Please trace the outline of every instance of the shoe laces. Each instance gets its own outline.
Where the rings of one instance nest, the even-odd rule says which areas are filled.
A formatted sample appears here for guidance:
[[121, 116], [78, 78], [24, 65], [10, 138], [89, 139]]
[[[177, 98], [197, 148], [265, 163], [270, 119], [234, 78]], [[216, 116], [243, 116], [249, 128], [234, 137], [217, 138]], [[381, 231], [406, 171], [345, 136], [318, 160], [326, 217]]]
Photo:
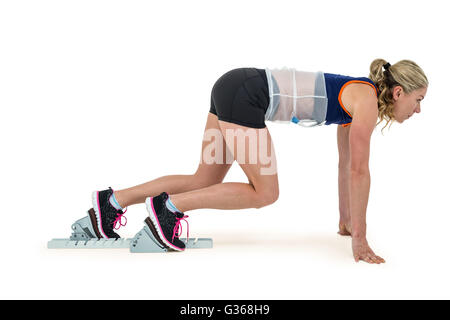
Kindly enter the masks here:
[[182, 233], [182, 228], [181, 221], [185, 221], [187, 226], [187, 238], [186, 243], [188, 242], [189, 238], [189, 224], [187, 220], [184, 218], [186, 218], [190, 217], [179, 212], [175, 212], [177, 213], [173, 213], [176, 215], [175, 220], [176, 218], [176, 223], [173, 230], [172, 243], [175, 237], [178, 238], [179, 238]]
[[[124, 217], [125, 212], [126, 214], [127, 209], [126, 207], [125, 211], [122, 212], [122, 214], [119, 213], [115, 220], [113, 224], [113, 228], [116, 230], [117, 230], [121, 227], [126, 225], [127, 223], [127, 219], [128, 218]], [[126, 219], [125, 220], [125, 223], [122, 223], [122, 218]], [[116, 227], [117, 225], [117, 229]]]

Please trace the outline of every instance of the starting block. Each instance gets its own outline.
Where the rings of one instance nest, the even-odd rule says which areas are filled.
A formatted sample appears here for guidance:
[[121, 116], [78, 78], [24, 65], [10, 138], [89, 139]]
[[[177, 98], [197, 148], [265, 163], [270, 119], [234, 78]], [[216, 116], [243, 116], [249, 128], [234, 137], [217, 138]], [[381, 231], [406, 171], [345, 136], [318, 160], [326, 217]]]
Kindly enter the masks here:
[[[153, 235], [151, 228], [153, 228], [149, 218], [145, 219], [143, 228], [132, 238], [125, 239], [121, 238], [117, 239], [110, 239], [98, 238], [94, 229], [92, 221], [92, 216], [88, 210], [88, 215], [72, 224], [72, 234], [70, 238], [60, 239], [53, 239], [49, 241], [47, 245], [48, 249], [128, 249], [133, 253], [151, 253], [172, 251], [161, 244]], [[210, 238], [192, 238], [188, 239], [179, 239], [186, 244], [186, 249], [213, 248], [213, 240]]]

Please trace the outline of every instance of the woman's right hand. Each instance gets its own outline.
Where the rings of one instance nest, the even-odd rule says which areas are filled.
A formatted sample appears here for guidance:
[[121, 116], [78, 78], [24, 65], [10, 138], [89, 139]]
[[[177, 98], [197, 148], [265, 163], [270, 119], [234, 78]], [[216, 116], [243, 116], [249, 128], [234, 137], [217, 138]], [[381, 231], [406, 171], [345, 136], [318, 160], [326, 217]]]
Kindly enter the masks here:
[[351, 224], [350, 222], [346, 222], [340, 221], [339, 224], [339, 229], [338, 234], [342, 236], [351, 236]]

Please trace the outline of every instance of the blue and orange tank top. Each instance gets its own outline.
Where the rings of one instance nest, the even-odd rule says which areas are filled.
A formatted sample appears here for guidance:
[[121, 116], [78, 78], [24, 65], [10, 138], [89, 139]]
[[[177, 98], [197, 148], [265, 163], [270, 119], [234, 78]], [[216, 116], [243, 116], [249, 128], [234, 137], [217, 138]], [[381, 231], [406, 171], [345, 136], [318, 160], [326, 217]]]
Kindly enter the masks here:
[[341, 125], [345, 127], [351, 124], [352, 120], [352, 116], [345, 107], [342, 102], [341, 98], [344, 88], [348, 85], [352, 83], [366, 83], [371, 86], [372, 86], [376, 93], [377, 97], [379, 96], [379, 90], [371, 79], [366, 77], [354, 77], [346, 76], [338, 74], [324, 73], [328, 101], [327, 110], [326, 121], [325, 125], [334, 124]]

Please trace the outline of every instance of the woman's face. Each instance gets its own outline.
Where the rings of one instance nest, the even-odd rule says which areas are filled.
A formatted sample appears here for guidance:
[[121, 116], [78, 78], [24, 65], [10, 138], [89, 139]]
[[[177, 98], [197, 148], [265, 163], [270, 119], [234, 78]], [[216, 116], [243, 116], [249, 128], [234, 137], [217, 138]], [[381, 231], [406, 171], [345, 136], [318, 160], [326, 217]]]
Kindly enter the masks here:
[[414, 91], [407, 95], [401, 86], [396, 86], [393, 90], [394, 107], [393, 111], [394, 115], [396, 121], [400, 123], [408, 119], [415, 113], [420, 113], [421, 109], [420, 104], [424, 98], [427, 91], [427, 87], [422, 88]]

